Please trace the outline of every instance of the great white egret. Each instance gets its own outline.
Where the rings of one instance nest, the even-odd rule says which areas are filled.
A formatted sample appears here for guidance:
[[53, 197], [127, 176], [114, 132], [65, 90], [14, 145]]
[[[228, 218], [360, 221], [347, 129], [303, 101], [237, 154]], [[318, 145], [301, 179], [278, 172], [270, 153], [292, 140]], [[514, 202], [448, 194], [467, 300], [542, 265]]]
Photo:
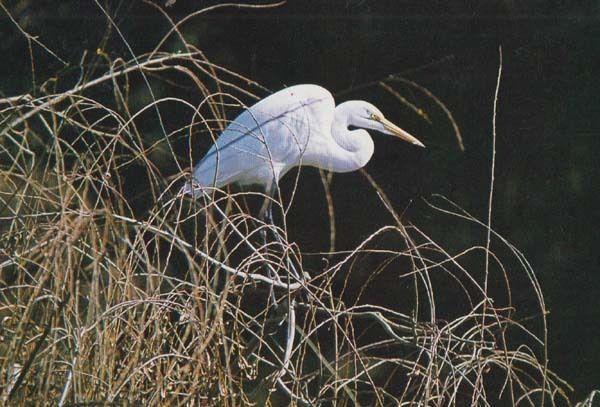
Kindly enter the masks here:
[[[334, 99], [329, 91], [317, 85], [303, 84], [283, 89], [263, 99], [240, 114], [222, 133], [208, 152], [194, 168], [192, 180], [183, 187], [183, 193], [201, 196], [203, 187], [220, 187], [234, 183], [241, 185], [256, 184], [262, 186], [269, 196], [274, 197], [278, 181], [293, 167], [307, 165], [335, 172], [350, 172], [361, 168], [367, 164], [374, 151], [374, 144], [366, 128], [400, 138], [417, 146], [425, 147], [420, 141], [385, 118], [379, 109], [365, 101], [348, 101], [335, 106]], [[272, 220], [269, 203], [266, 215]]]
[[[203, 196], [207, 187], [219, 188], [234, 183], [242, 185], [257, 184], [263, 187], [270, 198], [274, 198], [279, 180], [292, 168], [303, 165], [312, 166], [335, 172], [350, 172], [366, 166], [374, 151], [374, 143], [366, 129], [370, 129], [397, 137], [420, 147], [425, 146], [414, 137], [386, 119], [378, 108], [365, 101], [348, 101], [336, 106], [330, 92], [317, 85], [304, 84], [286, 88], [265, 98], [243, 112], [225, 129], [208, 152], [194, 168], [192, 179], [183, 187], [182, 192], [196, 196]], [[287, 313], [288, 325], [285, 352], [279, 376], [285, 373], [291, 357], [294, 342], [295, 326], [294, 300], [288, 303]], [[271, 199], [267, 199], [259, 216], [273, 224]], [[303, 278], [288, 257], [288, 270], [297, 282], [304, 282]], [[276, 272], [266, 263], [267, 272], [273, 280], [278, 278]], [[261, 234], [266, 247], [266, 229], [261, 227]], [[276, 305], [276, 300], [272, 285], [270, 295]], [[282, 246], [284, 245], [278, 233], [273, 233]], [[279, 377], [277, 382], [287, 389]]]

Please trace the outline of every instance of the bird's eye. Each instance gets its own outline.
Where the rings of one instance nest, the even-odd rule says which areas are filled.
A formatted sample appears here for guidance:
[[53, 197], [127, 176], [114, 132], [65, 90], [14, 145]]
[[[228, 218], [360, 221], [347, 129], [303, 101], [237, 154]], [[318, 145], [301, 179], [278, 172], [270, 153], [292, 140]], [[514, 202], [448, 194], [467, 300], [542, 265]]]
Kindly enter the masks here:
[[379, 116], [377, 114], [373, 113], [371, 113], [370, 116], [371, 119], [377, 121], [379, 121]]

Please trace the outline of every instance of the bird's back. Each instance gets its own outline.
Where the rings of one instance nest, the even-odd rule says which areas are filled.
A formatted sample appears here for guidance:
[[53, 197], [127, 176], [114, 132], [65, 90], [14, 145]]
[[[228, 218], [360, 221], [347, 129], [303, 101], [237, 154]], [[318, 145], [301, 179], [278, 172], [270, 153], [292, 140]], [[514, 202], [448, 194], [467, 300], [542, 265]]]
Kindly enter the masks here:
[[220, 187], [232, 183], [269, 185], [272, 180], [276, 181], [291, 168], [298, 165], [312, 163], [302, 161], [309, 155], [311, 149], [320, 148], [319, 144], [325, 142], [324, 137], [330, 137], [329, 131], [332, 123], [335, 106], [333, 98], [329, 91], [317, 85], [296, 85], [272, 94], [241, 113], [220, 135], [213, 146], [195, 168], [193, 176], [194, 182], [201, 186], [211, 186]]

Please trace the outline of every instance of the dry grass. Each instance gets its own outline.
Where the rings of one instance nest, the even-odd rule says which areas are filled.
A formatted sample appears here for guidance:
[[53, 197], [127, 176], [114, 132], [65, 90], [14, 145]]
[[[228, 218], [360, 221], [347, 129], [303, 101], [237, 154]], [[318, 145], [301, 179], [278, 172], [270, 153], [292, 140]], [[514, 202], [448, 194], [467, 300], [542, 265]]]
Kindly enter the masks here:
[[[251, 215], [253, 203], [262, 198], [250, 192], [214, 191], [213, 199], [193, 201], [177, 194], [193, 160], [194, 139], [215, 137], [225, 124], [226, 106], [251, 98], [260, 88], [251, 81], [214, 64], [182, 37], [175, 23], [169, 38], [179, 39], [181, 53], [163, 51], [163, 41], [150, 53], [127, 60], [110, 58], [100, 50], [94, 64], [82, 64], [78, 84], [65, 92], [61, 77], [40, 87], [37, 94], [0, 99], [0, 210], [2, 239], [0, 258], [0, 398], [3, 403], [199, 405], [297, 404], [378, 405], [487, 405], [508, 404], [531, 405], [568, 403], [569, 387], [548, 369], [544, 298], [534, 273], [524, 256], [505, 238], [446, 198], [435, 196], [423, 201], [422, 209], [448, 227], [477, 229], [485, 239], [451, 251], [435, 238], [436, 233], [404, 220], [379, 186], [363, 171], [391, 224], [376, 230], [352, 251], [326, 253], [330, 262], [321, 269], [304, 270], [301, 250], [284, 229], [266, 225]], [[385, 307], [366, 294], [378, 279], [392, 275], [403, 303]], [[155, 98], [146, 85], [190, 88], [201, 100], [178, 97]], [[258, 234], [263, 227], [280, 236], [264, 248]], [[188, 123], [172, 123], [165, 111], [187, 111]], [[142, 88], [152, 100], [139, 106], [131, 94]], [[354, 278], [369, 275], [361, 290], [348, 289]], [[522, 312], [512, 297], [526, 298], [528, 308]], [[288, 207], [276, 201], [280, 213]]]

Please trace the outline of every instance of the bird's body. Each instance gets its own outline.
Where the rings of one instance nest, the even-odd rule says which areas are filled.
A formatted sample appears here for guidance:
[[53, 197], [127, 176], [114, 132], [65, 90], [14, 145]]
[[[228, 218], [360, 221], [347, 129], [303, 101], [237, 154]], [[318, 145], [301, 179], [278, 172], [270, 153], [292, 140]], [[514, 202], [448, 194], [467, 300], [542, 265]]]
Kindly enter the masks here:
[[[253, 184], [261, 185], [268, 191], [291, 169], [300, 165], [312, 166], [335, 172], [347, 172], [356, 170], [367, 164], [374, 152], [374, 144], [365, 127], [397, 136], [414, 144], [423, 146], [418, 140], [385, 119], [379, 110], [367, 102], [359, 101], [349, 101], [336, 106], [330, 92], [318, 85], [296, 85], [272, 94], [241, 113], [223, 132], [209, 151], [194, 169], [192, 182], [186, 185], [185, 192], [192, 193], [203, 187], [221, 187], [233, 183], [242, 185]], [[349, 126], [355, 126], [357, 130], [350, 130]]]

